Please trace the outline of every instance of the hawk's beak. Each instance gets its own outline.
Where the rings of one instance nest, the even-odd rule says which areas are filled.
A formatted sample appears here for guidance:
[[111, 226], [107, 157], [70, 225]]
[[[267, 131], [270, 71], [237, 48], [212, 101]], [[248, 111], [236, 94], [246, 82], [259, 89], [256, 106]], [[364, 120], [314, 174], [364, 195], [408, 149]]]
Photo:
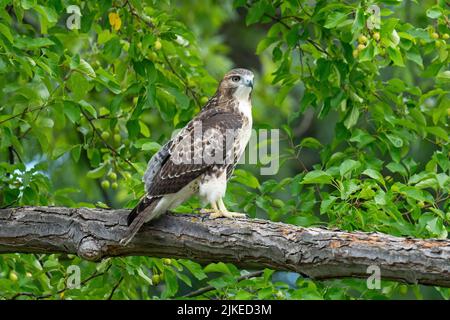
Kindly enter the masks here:
[[251, 87], [253, 90], [253, 79], [246, 79], [245, 84], [247, 87]]

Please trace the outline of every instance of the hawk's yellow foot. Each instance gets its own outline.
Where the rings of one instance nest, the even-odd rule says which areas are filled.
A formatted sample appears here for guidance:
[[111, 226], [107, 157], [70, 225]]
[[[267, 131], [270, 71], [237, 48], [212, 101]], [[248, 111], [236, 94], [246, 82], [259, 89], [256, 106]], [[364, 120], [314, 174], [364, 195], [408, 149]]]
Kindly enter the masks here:
[[218, 207], [216, 202], [212, 202], [211, 205], [211, 207], [213, 208], [209, 209], [204, 208], [200, 210], [200, 213], [203, 214], [210, 214], [210, 218], [214, 219], [220, 216]]
[[[213, 218], [225, 217], [228, 218], [245, 218], [246, 216], [246, 214], [234, 212], [230, 212], [226, 207], [222, 199], [219, 199], [218, 202], [218, 208], [217, 212], [214, 212], [210, 214], [210, 217]], [[217, 207], [216, 203], [215, 205], [216, 206], [212, 206], [214, 210], [214, 207], [217, 208]]]

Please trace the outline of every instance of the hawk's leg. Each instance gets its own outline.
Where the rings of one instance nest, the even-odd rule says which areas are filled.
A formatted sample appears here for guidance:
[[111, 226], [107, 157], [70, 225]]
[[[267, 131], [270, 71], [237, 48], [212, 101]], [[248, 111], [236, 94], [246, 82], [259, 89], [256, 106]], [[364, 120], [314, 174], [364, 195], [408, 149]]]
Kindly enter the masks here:
[[[246, 215], [242, 213], [232, 212], [228, 211], [228, 210], [225, 206], [223, 199], [219, 199], [217, 203], [218, 203], [218, 208], [217, 212], [211, 214], [210, 217], [213, 218], [223, 217], [232, 218], [244, 218], [247, 216]], [[213, 207], [214, 210], [216, 207], [217, 209], [217, 204], [214, 209], [214, 206]]]
[[212, 202], [211, 205], [211, 209], [203, 208], [200, 211], [201, 214], [210, 214], [211, 218], [214, 218], [217, 217], [212, 215], [217, 215], [219, 211], [218, 207], [216, 202]]

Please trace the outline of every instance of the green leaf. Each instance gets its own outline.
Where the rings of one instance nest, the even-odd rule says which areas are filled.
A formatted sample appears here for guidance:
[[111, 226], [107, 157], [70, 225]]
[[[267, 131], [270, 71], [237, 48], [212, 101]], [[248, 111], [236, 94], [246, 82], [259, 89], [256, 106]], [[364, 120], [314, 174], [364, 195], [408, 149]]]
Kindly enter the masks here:
[[177, 278], [173, 271], [168, 269], [165, 273], [165, 282], [166, 286], [163, 292], [162, 297], [164, 298], [168, 298], [173, 296], [177, 293], [178, 289], [178, 283]]
[[216, 272], [232, 275], [232, 274], [230, 270], [226, 264], [222, 262], [218, 262], [220, 263], [213, 263], [209, 264], [205, 267], [203, 271], [207, 273]]
[[71, 67], [76, 70], [92, 78], [96, 78], [96, 74], [94, 70], [88, 62], [83, 59], [80, 59], [78, 64], [74, 65], [73, 66], [71, 62]]
[[351, 30], [353, 34], [358, 34], [360, 30], [364, 27], [365, 23], [364, 11], [362, 8], [358, 8], [355, 15], [355, 19], [353, 23], [352, 28]]
[[287, 34], [286, 37], [286, 41], [288, 45], [292, 48], [295, 47], [298, 41], [299, 37], [299, 30], [300, 26], [299, 25], [295, 25]]
[[362, 148], [367, 145], [375, 141], [376, 139], [371, 135], [364, 131], [360, 129], [357, 128], [353, 130], [352, 136], [350, 139], [351, 142], [355, 142], [357, 143], [359, 148]]
[[144, 143], [141, 147], [141, 150], [146, 151], [157, 152], [161, 147], [161, 145], [155, 142], [146, 142], [148, 143]]
[[347, 129], [349, 129], [353, 127], [357, 123], [359, 116], [359, 110], [355, 105], [348, 114], [348, 115], [344, 121], [344, 124]]
[[234, 284], [236, 281], [236, 280], [233, 276], [229, 275], [225, 275], [208, 281], [208, 284], [212, 286], [217, 289], [221, 289]]
[[332, 176], [325, 172], [321, 170], [314, 170], [316, 171], [311, 171], [306, 174], [301, 182], [301, 184], [330, 184], [332, 180]]
[[362, 173], [364, 175], [366, 175], [373, 179], [374, 179], [384, 185], [385, 183], [382, 175], [377, 171], [369, 168], [369, 169], [364, 170]]
[[38, 126], [42, 128], [53, 128], [54, 124], [54, 121], [52, 119], [48, 118], [38, 118], [37, 123], [36, 121], [37, 126]]
[[21, 38], [17, 37], [14, 42], [14, 46], [22, 50], [31, 50], [39, 48], [44, 47], [50, 46], [55, 44], [54, 42], [47, 38], [33, 38], [23, 37]]
[[319, 149], [323, 147], [323, 145], [316, 139], [312, 137], [303, 138], [299, 146], [306, 148], [315, 149]]
[[245, 21], [246, 21], [246, 25], [248, 26], [257, 22], [262, 18], [265, 13], [266, 9], [268, 5], [266, 1], [264, 0], [260, 0], [250, 7], [248, 10]]
[[208, 277], [202, 268], [201, 265], [190, 260], [187, 260], [183, 259], [178, 261], [189, 270], [198, 280], [202, 280]]
[[81, 147], [83, 147], [79, 144], [75, 146], [74, 146], [71, 151], [72, 159], [76, 162], [78, 162], [80, 158], [81, 152]]
[[106, 42], [104, 46], [103, 53], [105, 56], [107, 60], [112, 61], [118, 58], [119, 58], [120, 54], [121, 54], [122, 46], [120, 42], [120, 38], [114, 36], [113, 38]]
[[361, 62], [372, 61], [375, 55], [375, 48], [372, 42], [369, 42], [367, 46], [360, 52], [359, 57], [359, 61]]
[[58, 15], [54, 9], [51, 7], [38, 5], [33, 7], [39, 14], [39, 18], [40, 22], [41, 30], [40, 30], [42, 34], [47, 34], [48, 32], [48, 27], [51, 27], [55, 25], [58, 20]]
[[5, 25], [1, 23], [0, 24], [0, 33], [7, 38], [7, 40], [11, 43], [15, 42], [14, 41], [14, 38], [9, 28]]
[[[446, 84], [450, 83], [450, 70], [444, 70], [446, 71], [439, 72], [436, 77], [437, 83], [442, 84]], [[445, 57], [444, 61], [446, 59]]]
[[394, 47], [388, 47], [387, 50], [388, 54], [390, 58], [396, 66], [404, 66], [404, 64], [402, 56], [400, 51], [398, 47], [392, 48]]
[[348, 14], [337, 11], [333, 11], [328, 14], [324, 27], [325, 28], [330, 29], [334, 28], [342, 22], [347, 19], [347, 15]]
[[424, 195], [423, 191], [415, 187], [405, 186], [403, 186], [400, 190], [400, 192], [404, 193], [406, 196], [412, 199], [419, 201], [428, 201], [428, 200]]
[[346, 175], [348, 173], [360, 167], [361, 165], [362, 164], [358, 161], [353, 160], [351, 159], [347, 159], [340, 165], [339, 170], [340, 174], [342, 177]]
[[333, 196], [328, 197], [330, 198], [323, 199], [320, 205], [320, 214], [323, 214], [329, 211], [332, 206], [338, 198]]
[[314, 100], [315, 102], [316, 96], [312, 93], [306, 92], [301, 100], [300, 105], [300, 112], [303, 113], [310, 105]]
[[94, 80], [100, 83], [110, 90], [112, 93], [116, 94], [120, 94], [121, 92], [121, 88], [119, 84], [113, 75], [101, 68], [97, 68], [96, 72], [97, 76]]
[[393, 173], [398, 173], [403, 176], [405, 177], [407, 176], [407, 172], [403, 165], [399, 163], [394, 162], [390, 162], [386, 167], [388, 169]]
[[376, 194], [374, 198], [375, 203], [378, 205], [383, 206], [387, 204], [386, 195], [386, 194], [383, 190], [379, 190]]
[[185, 94], [181, 92], [177, 89], [173, 87], [166, 88], [166, 90], [174, 96], [178, 104], [181, 109], [187, 109], [189, 106], [189, 99]]
[[66, 84], [67, 88], [68, 87], [73, 94], [73, 100], [77, 101], [80, 100], [85, 99], [94, 86], [91, 82], [86, 79], [85, 76], [77, 72], [71, 74]]
[[435, 188], [433, 189], [437, 188], [438, 184], [438, 180], [437, 182], [436, 178], [428, 178], [430, 179], [425, 179], [421, 181], [416, 184], [415, 183], [415, 187], [420, 188], [418, 189]]
[[140, 132], [139, 120], [138, 120], [134, 119], [136, 120], [131, 120], [127, 121], [126, 125], [129, 137], [133, 139], [138, 137]]
[[430, 19], [435, 19], [439, 18], [442, 14], [442, 8], [438, 6], [434, 6], [434, 7], [427, 9], [426, 13], [427, 17], [432, 18]]
[[87, 178], [93, 179], [97, 179], [105, 176], [107, 169], [106, 165], [104, 164], [99, 167], [95, 169], [89, 171], [86, 175]]
[[145, 274], [141, 267], [137, 268], [138, 275], [143, 279], [150, 285], [153, 285], [153, 283], [151, 279]]
[[140, 132], [143, 136], [147, 138], [150, 137], [151, 133], [150, 134], [150, 129], [148, 127], [143, 121], [139, 121], [140, 131]]
[[435, 217], [427, 221], [426, 225], [426, 229], [434, 235], [441, 239], [446, 239], [448, 235], [448, 233], [444, 225], [443, 224], [442, 219], [438, 218], [439, 217]]
[[255, 189], [259, 187], [260, 185], [258, 179], [249, 172], [241, 169], [239, 169], [234, 171], [233, 177], [233, 181], [238, 182], [248, 187]]
[[64, 105], [63, 109], [64, 113], [67, 117], [72, 123], [77, 123], [80, 119], [80, 110], [77, 104], [71, 101], [64, 101]]
[[386, 134], [386, 136], [393, 145], [397, 148], [401, 148], [403, 145], [403, 140], [399, 137], [393, 134]]
[[421, 55], [418, 49], [414, 47], [411, 47], [410, 49], [406, 51], [406, 58], [409, 60], [414, 62], [418, 65], [423, 69], [423, 60]]
[[259, 42], [257, 47], [256, 50], [256, 54], [259, 55], [271, 45], [277, 41], [281, 40], [280, 39], [273, 37], [265, 37]]
[[84, 100], [81, 100], [79, 103], [82, 108], [83, 109], [87, 111], [93, 118], [97, 118], [97, 112], [95, 108], [89, 103]]
[[444, 173], [440, 173], [436, 175], [436, 179], [440, 188], [444, 189], [450, 182], [450, 177], [446, 174]]
[[448, 139], [448, 134], [446, 130], [440, 127], [426, 127], [426, 130], [427, 132], [432, 134], [437, 137], [442, 139], [447, 142], [448, 142], [449, 138]]

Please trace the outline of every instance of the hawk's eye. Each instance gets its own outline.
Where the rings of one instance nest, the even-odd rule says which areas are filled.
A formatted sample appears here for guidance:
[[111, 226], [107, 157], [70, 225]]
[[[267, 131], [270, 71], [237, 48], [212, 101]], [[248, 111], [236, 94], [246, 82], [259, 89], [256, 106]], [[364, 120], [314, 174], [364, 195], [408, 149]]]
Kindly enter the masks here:
[[240, 81], [240, 77], [238, 76], [234, 76], [231, 78], [233, 82], [236, 82]]

